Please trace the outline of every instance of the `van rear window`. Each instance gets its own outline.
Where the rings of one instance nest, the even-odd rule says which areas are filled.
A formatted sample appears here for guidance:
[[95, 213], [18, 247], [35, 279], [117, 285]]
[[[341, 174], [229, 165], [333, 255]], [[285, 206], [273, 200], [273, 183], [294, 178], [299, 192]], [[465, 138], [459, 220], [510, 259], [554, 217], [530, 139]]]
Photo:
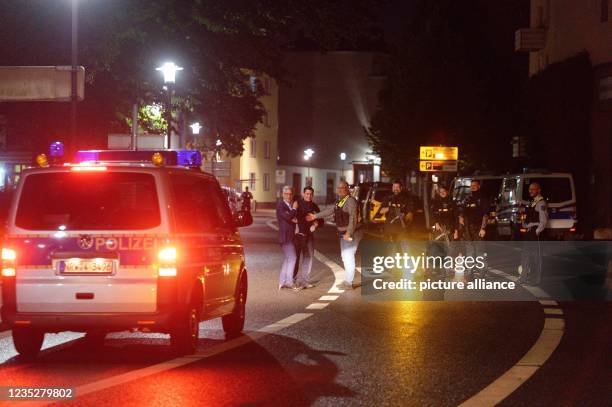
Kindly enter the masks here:
[[59, 172], [53, 173], [32, 174], [26, 177], [18, 204], [15, 223], [18, 227], [31, 230], [117, 230], [134, 230], [151, 228], [160, 225], [160, 212], [154, 177], [150, 174], [131, 172], [77, 172]]

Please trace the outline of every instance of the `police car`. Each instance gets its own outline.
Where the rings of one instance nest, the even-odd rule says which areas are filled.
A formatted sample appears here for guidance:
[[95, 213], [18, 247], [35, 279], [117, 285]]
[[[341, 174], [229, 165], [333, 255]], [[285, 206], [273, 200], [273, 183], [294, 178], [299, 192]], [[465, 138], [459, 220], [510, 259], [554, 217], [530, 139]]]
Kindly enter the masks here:
[[237, 228], [253, 223], [250, 215], [242, 213], [232, 215], [217, 180], [213, 176], [199, 171], [201, 157], [198, 151], [167, 150], [163, 151], [84, 151], [77, 153], [77, 164], [49, 165], [43, 155], [36, 158], [41, 167], [23, 171], [8, 212], [7, 227], [2, 249], [2, 320], [11, 328], [15, 348], [23, 357], [35, 357], [40, 350], [46, 332], [74, 331], [87, 333], [86, 337], [103, 338], [107, 332], [129, 330], [169, 333], [173, 345], [183, 353], [193, 353], [197, 346], [199, 321], [220, 317], [226, 334], [235, 335], [243, 330], [247, 292], [247, 272], [243, 247]]

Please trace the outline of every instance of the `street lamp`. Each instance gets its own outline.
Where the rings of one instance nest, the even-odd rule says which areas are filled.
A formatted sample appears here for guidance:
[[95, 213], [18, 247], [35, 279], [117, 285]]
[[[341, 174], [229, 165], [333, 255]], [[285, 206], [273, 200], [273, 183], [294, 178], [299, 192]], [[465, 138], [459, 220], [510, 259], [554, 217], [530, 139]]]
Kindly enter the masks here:
[[197, 135], [199, 134], [202, 127], [199, 123], [200, 122], [196, 122], [190, 125], [190, 126], [193, 135]]
[[183, 67], [178, 66], [173, 62], [166, 62], [161, 66], [155, 69], [162, 72], [167, 89], [168, 93], [167, 112], [167, 123], [168, 127], [167, 132], [167, 141], [166, 146], [169, 150], [171, 147], [172, 123], [171, 125], [172, 117], [172, 96], [173, 90], [172, 86], [175, 82], [176, 78], [176, 72], [183, 70]]
[[344, 167], [345, 161], [347, 157], [346, 153], [342, 152], [340, 154], [340, 159], [342, 162], [341, 180], [344, 180]]
[[[314, 151], [312, 148], [306, 148], [308, 149], [304, 150], [304, 160], [308, 162], [315, 152]], [[308, 174], [307, 176], [310, 177], [310, 166], [309, 164], [307, 168]]]

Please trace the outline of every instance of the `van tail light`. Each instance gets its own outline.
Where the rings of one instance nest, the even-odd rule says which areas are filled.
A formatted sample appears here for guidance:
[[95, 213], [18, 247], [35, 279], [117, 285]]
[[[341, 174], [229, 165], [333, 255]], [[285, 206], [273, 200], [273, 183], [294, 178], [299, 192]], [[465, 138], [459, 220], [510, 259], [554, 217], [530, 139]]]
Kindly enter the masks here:
[[14, 277], [16, 274], [16, 269], [15, 264], [17, 255], [15, 250], [7, 248], [2, 248], [1, 255], [2, 262], [2, 266], [1, 275], [4, 277]]
[[168, 247], [161, 249], [158, 253], [159, 266], [158, 267], [158, 275], [162, 277], [172, 277], [177, 275], [177, 271], [176, 264], [177, 255], [176, 248], [172, 247]]
[[576, 232], [576, 227], [572, 227], [568, 230], [571, 232]]

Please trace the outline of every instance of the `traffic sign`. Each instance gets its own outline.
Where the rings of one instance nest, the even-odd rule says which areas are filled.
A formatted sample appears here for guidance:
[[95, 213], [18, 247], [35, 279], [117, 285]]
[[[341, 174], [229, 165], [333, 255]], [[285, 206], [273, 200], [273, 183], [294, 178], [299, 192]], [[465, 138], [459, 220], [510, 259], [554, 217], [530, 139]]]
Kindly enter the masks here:
[[423, 159], [420, 163], [420, 171], [425, 172], [456, 172], [458, 168], [457, 165], [457, 161], [427, 161], [429, 160], [423, 161]]
[[432, 146], [420, 146], [420, 160], [450, 161], [454, 161], [458, 160], [458, 147]]

